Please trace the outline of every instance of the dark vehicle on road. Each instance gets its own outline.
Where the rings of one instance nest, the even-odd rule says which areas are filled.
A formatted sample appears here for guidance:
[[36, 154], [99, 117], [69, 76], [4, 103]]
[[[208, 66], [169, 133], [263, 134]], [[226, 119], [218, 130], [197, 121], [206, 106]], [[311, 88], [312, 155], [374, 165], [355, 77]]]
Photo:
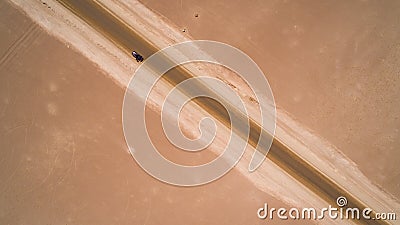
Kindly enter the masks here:
[[138, 62], [142, 62], [144, 60], [143, 56], [142, 56], [138, 53], [135, 51], [134, 52], [133, 50], [132, 55], [136, 60]]

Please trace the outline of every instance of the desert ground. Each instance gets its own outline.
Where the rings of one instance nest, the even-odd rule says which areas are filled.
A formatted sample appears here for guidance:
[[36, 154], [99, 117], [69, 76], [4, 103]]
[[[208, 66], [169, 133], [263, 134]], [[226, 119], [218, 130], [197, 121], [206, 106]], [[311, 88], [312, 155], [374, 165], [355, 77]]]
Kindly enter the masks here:
[[328, 141], [353, 161], [362, 172], [377, 185], [398, 199], [400, 198], [400, 169], [397, 165], [400, 155], [400, 121], [399, 117], [400, 109], [400, 66], [400, 19], [400, 1], [338, 1], [332, 2], [310, 1], [218, 1], [170, 0], [166, 1], [140, 0], [148, 7], [164, 16], [166, 20], [176, 24], [177, 28], [195, 39], [215, 40], [227, 43], [239, 48], [253, 58], [265, 73], [271, 85], [277, 106], [283, 109], [303, 125], [311, 129], [313, 133]]
[[[256, 173], [248, 174], [246, 160], [241, 160], [234, 170], [215, 182], [197, 187], [187, 188], [170, 185], [157, 181], [142, 170], [129, 153], [123, 134], [121, 112], [125, 87], [138, 65], [118, 44], [115, 40], [107, 40], [101, 31], [91, 28], [54, 0], [31, 1], [11, 0], [0, 2], [0, 180], [0, 224], [161, 224], [244, 224], [285, 223], [280, 220], [263, 221], [257, 218], [257, 209], [267, 202], [272, 207], [319, 207], [328, 204], [310, 190], [269, 160], [265, 161]], [[178, 0], [158, 1], [98, 0], [127, 24], [152, 41], [159, 48], [190, 39], [209, 39], [228, 43], [247, 53], [262, 69], [270, 82], [278, 109], [277, 136], [303, 143], [294, 151], [343, 186], [366, 203], [381, 209], [399, 211], [400, 169], [396, 164], [399, 158], [399, 112], [400, 106], [399, 53], [399, 3], [395, 1], [380, 2], [374, 1], [340, 1], [336, 3], [275, 1], [207, 1]], [[190, 165], [207, 162], [216, 157], [215, 146], [198, 153], [185, 153], [174, 147], [167, 141], [160, 125], [159, 111], [154, 106], [147, 108], [147, 123], [153, 143], [161, 148], [161, 154], [172, 161]], [[186, 128], [194, 130], [199, 121], [193, 120], [189, 109], [185, 123]], [[165, 86], [160, 85], [151, 100], [157, 100], [164, 94]], [[283, 135], [296, 130], [290, 139]], [[314, 151], [321, 147], [321, 156]], [[333, 221], [318, 221], [327, 224]]]
[[[65, 44], [53, 37], [6, 1], [0, 1], [0, 125], [0, 180], [0, 224], [187, 224], [189, 220], [191, 224], [263, 224], [267, 222], [257, 219], [256, 210], [266, 202], [274, 207], [289, 206], [256, 188], [238, 172], [234, 170], [219, 180], [208, 185], [191, 188], [177, 187], [159, 182], [144, 172], [134, 161], [128, 151], [122, 132], [121, 112], [124, 90], [113, 81], [96, 65]], [[156, 113], [148, 110], [151, 135], [156, 143], [164, 146], [165, 155], [175, 151], [166, 141], [158, 121], [160, 116]], [[193, 161], [198, 162], [209, 159], [214, 156], [207, 153], [194, 156]], [[267, 221], [272, 224], [283, 224], [282, 220]]]

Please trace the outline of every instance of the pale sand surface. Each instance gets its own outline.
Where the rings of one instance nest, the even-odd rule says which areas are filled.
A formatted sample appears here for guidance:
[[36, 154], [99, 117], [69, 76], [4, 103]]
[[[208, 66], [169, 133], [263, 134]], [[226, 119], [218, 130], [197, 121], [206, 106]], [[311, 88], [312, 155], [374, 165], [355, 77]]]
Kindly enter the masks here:
[[148, 7], [160, 13], [175, 24], [181, 30], [186, 28], [186, 35], [190, 35], [195, 39], [207, 39], [225, 42], [239, 48], [251, 56], [267, 75], [273, 91], [277, 105], [293, 116], [297, 121], [311, 129], [313, 133], [327, 140], [357, 164], [363, 173], [375, 183], [400, 199], [400, 167], [396, 166], [399, 158], [400, 138], [399, 134], [400, 84], [399, 68], [400, 64], [400, 36], [399, 25], [400, 6], [398, 1], [388, 1], [384, 3], [376, 1], [338, 1], [329, 3], [302, 1], [217, 1], [171, 0], [167, 1], [141, 0]]
[[[83, 55], [96, 64], [106, 72], [106, 76], [111, 77], [120, 87], [125, 87], [127, 81], [138, 64], [132, 63], [132, 59], [129, 54], [120, 50], [108, 40], [103, 37], [71, 14], [67, 9], [52, 1], [46, 1], [46, 4], [36, 2], [21, 0], [11, 0], [31, 18], [37, 23], [68, 46], [83, 54]], [[297, 207], [312, 206], [319, 208], [326, 207], [327, 203], [292, 178], [270, 161], [263, 163], [261, 168], [254, 173], [248, 173], [248, 164], [252, 153], [255, 149], [249, 149], [236, 167], [240, 173], [244, 175], [260, 190], [282, 200], [286, 203]], [[142, 30], [147, 30], [151, 29], [151, 33], [159, 33], [153, 36], [158, 37], [157, 42], [166, 43], [162, 33], [156, 32], [158, 27], [167, 27], [169, 26], [141, 4], [136, 2], [135, 5], [136, 9], [134, 12], [146, 15], [146, 17], [127, 17], [128, 21], [133, 22], [140, 20], [140, 27], [133, 26]], [[193, 131], [198, 125], [197, 121], [207, 114], [203, 111], [188, 104], [184, 109], [192, 112], [189, 114], [182, 114], [182, 119], [185, 130]], [[158, 112], [164, 96], [165, 96], [171, 88], [160, 83], [155, 90], [155, 97], [150, 99], [150, 106]], [[215, 153], [219, 154], [223, 148], [223, 140], [216, 139], [214, 143], [218, 147], [210, 149]], [[180, 36], [174, 33], [166, 36]], [[117, 5], [110, 4], [109, 6], [113, 8]], [[173, 32], [172, 27], [166, 30]], [[223, 133], [227, 129], [222, 129]]]
[[[292, 149], [302, 157], [332, 179], [358, 198], [362, 199], [365, 203], [378, 211], [389, 211], [398, 208], [398, 204], [391, 196], [386, 194], [381, 190], [372, 184], [366, 176], [360, 172], [356, 165], [336, 147], [302, 124], [295, 120], [282, 108], [278, 108], [278, 124], [276, 133], [276, 137]], [[161, 49], [177, 42], [191, 40], [189, 34], [180, 32], [179, 28], [168, 20], [157, 15], [136, 1], [118, 0], [109, 1], [101, 0], [101, 2], [115, 14], [140, 33]], [[293, 205], [302, 206], [309, 204], [316, 206], [322, 207], [327, 204], [320, 201], [312, 194], [306, 191], [278, 168], [268, 160], [253, 174], [248, 173], [247, 168], [250, 156], [245, 155], [236, 167], [241, 172], [262, 190], [272, 194], [277, 197]], [[251, 100], [251, 95], [244, 85], [242, 81], [229, 72], [200, 64], [196, 64], [194, 67], [188, 69], [197, 75], [207, 75], [216, 77], [229, 85], [234, 87], [238, 93], [250, 106], [251, 116], [255, 105]], [[189, 120], [184, 119], [185, 125], [190, 129], [198, 125]], [[157, 103], [161, 98], [153, 98]], [[212, 150], [218, 152], [218, 147]], [[199, 70], [204, 71], [199, 74]]]
[[[0, 53], [1, 57], [0, 74], [0, 180], [0, 224], [189, 224], [262, 224], [266, 223], [281, 224], [279, 220], [269, 221], [259, 221], [256, 216], [256, 210], [266, 201], [273, 207], [288, 206], [260, 191], [237, 171], [233, 171], [221, 179], [208, 185], [194, 188], [180, 188], [162, 183], [147, 175], [134, 161], [128, 153], [122, 132], [121, 113], [123, 90], [103, 74], [101, 70], [90, 61], [47, 34], [30, 20], [5, 2], [0, 2]], [[165, 144], [160, 128], [154, 121], [158, 121], [158, 114], [149, 111], [149, 118], [152, 134], [159, 144]], [[193, 161], [198, 162], [212, 158], [211, 154], [207, 152], [193, 157]], [[171, 157], [172, 148], [166, 147], [166, 154]]]
[[[378, 211], [389, 211], [397, 208], [398, 203], [372, 185], [366, 177], [360, 173], [355, 164], [342, 155], [336, 148], [319, 137], [314, 133], [288, 116], [283, 109], [279, 109], [277, 134], [279, 138], [312, 164], [339, 183], [366, 203]], [[119, 85], [123, 88], [136, 66], [132, 61], [128, 54], [119, 50], [111, 43], [92, 29], [72, 16], [69, 11], [50, 0], [44, 3], [21, 0], [11, 0], [26, 12], [33, 19], [53, 35], [84, 55], [99, 66]], [[295, 181], [274, 164], [267, 160], [255, 173], [249, 174], [247, 170], [250, 154], [253, 150], [249, 150], [235, 168], [244, 175], [259, 189], [295, 206], [302, 207], [310, 205], [317, 207], [326, 207], [326, 203]], [[101, 0], [104, 4], [123, 18], [132, 27], [148, 37], [159, 47], [164, 47], [179, 41], [188, 40], [188, 34], [180, 35], [179, 30], [167, 23], [136, 1], [116, 0], [111, 2]], [[167, 87], [161, 85], [157, 89], [157, 96], [149, 100], [157, 111], [161, 100], [160, 96], [164, 95]], [[197, 126], [196, 120], [192, 120], [186, 113], [183, 124], [187, 130]], [[205, 114], [197, 109], [191, 110], [188, 106], [188, 111], [195, 112], [195, 118]], [[232, 82], [237, 86], [241, 84], [230, 77], [228, 82]], [[213, 148], [212, 152], [218, 152], [221, 148], [217, 142], [217, 148]], [[245, 96], [249, 94], [245, 92], [240, 94]], [[210, 75], [215, 76], [210, 69]]]

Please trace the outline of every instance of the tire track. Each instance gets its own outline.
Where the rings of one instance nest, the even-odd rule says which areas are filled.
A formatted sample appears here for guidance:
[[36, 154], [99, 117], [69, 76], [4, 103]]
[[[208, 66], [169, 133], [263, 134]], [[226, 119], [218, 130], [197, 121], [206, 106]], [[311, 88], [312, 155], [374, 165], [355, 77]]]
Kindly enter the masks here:
[[40, 29], [38, 25], [31, 23], [33, 24], [30, 24], [28, 29], [16, 40], [12, 43], [0, 59], [0, 68], [7, 68], [8, 64], [18, 55], [22, 54], [28, 50], [27, 44], [33, 42], [35, 39], [39, 37], [40, 33]]

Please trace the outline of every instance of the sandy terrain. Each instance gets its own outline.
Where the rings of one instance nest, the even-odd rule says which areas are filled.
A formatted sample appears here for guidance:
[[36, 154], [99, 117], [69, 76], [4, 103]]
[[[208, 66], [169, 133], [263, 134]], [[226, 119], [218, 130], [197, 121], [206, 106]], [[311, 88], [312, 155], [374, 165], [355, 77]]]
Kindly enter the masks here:
[[[43, 4], [36, 2], [20, 0], [13, 0], [12, 2], [22, 9], [37, 23], [68, 46], [81, 53], [105, 71], [107, 76], [113, 79], [119, 86], [124, 87], [126, 83], [133, 71], [137, 66], [132, 60], [130, 56], [116, 47], [111, 42], [75, 17], [67, 9], [52, 1], [47, 1]], [[249, 174], [247, 169], [251, 154], [254, 150], [250, 149], [236, 167], [240, 173], [244, 175], [260, 190], [284, 201], [284, 202], [293, 206], [303, 207], [306, 205], [311, 205], [315, 207], [326, 207], [327, 203], [319, 198], [316, 194], [305, 188], [299, 182], [295, 180], [270, 161], [261, 165], [263, 166], [257, 172]], [[173, 31], [172, 27], [166, 24], [150, 11], [139, 3], [135, 3], [136, 10], [131, 12], [141, 12], [147, 17], [128, 16], [130, 22], [134, 22], [141, 21], [138, 23], [133, 23], [137, 29], [142, 30], [153, 28], [155, 25], [164, 27], [168, 31]], [[198, 125], [197, 121], [205, 115], [201, 110], [194, 108], [192, 110], [189, 103], [185, 108], [191, 112], [191, 114], [183, 114], [183, 124], [187, 130], [191, 130]], [[155, 110], [159, 110], [160, 101], [162, 103], [162, 96], [169, 92], [170, 87], [163, 85], [157, 85], [156, 98], [151, 98], [148, 105]], [[164, 44], [169, 43], [163, 38], [163, 33], [156, 29], [152, 29], [150, 34], [156, 37], [157, 44]], [[217, 148], [212, 148], [212, 151], [218, 153], [224, 146]], [[182, 37], [182, 35], [171, 34], [167, 37]], [[109, 7], [116, 7], [112, 3]]]
[[165, 1], [141, 0], [145, 5], [159, 12], [195, 39], [207, 39], [221, 41], [234, 45], [249, 54], [266, 73], [272, 87], [277, 105], [292, 115], [297, 121], [313, 130], [313, 133], [327, 140], [357, 164], [363, 173], [375, 183], [400, 199], [400, 169], [397, 165], [400, 143], [399, 131], [400, 123], [398, 116], [400, 107], [398, 96], [400, 95], [399, 64], [399, 23], [400, 7], [398, 1], [388, 1], [383, 4], [376, 1], [342, 1], [333, 3], [270, 1], [211, 1], [175, 0]]
[[[72, 46], [98, 65], [112, 77], [118, 85], [124, 86], [130, 77], [125, 75], [131, 73], [135, 67], [131, 63], [131, 59], [106, 40], [72, 17], [63, 15], [62, 9], [51, 1], [46, 1], [44, 5], [28, 1], [18, 0], [12, 0], [28, 13], [37, 22], [65, 43]], [[296, 144], [302, 152], [302, 156], [308, 156], [307, 160], [312, 160], [314, 165], [322, 166], [325, 172], [330, 176], [334, 175], [346, 184], [346, 188], [362, 196], [368, 195], [367, 199], [373, 202], [366, 202], [373, 205], [385, 203], [388, 197], [383, 195], [374, 187], [370, 185], [368, 180], [360, 173], [354, 165], [344, 157], [333, 147], [322, 142], [314, 133], [304, 129], [304, 124], [292, 123], [287, 124], [287, 114], [281, 114], [278, 119], [284, 119], [285, 123], [281, 123], [280, 130], [287, 142], [302, 142]], [[326, 206], [325, 204], [306, 191], [297, 183], [270, 163], [264, 163], [262, 168], [256, 173], [248, 174], [246, 160], [245, 158], [236, 168], [260, 189], [295, 205], [300, 206], [311, 204], [315, 206]], [[175, 41], [188, 40], [188, 31], [183, 35], [178, 34], [166, 24], [134, 0], [133, 4], [134, 10], [129, 11], [131, 5], [129, 1], [113, 1], [117, 2], [125, 2], [124, 13], [118, 14], [126, 18], [128, 23], [140, 31], [144, 31], [156, 38], [158, 46], [164, 47]], [[113, 10], [122, 11], [115, 8], [118, 4], [112, 4], [108, 1], [101, 1], [107, 3]], [[314, 152], [319, 149], [323, 149], [323, 158]], [[290, 132], [294, 133], [299, 140], [294, 140]], [[378, 195], [371, 198], [371, 193], [378, 193]], [[164, 36], [171, 39], [165, 42]], [[389, 202], [389, 206], [396, 205]], [[137, 14], [132, 16], [129, 14]]]
[[[37, 25], [3, 0], [0, 4], [0, 56], [0, 143], [0, 224], [204, 224], [263, 224], [268, 221], [260, 221], [256, 216], [256, 210], [266, 202], [275, 207], [288, 206], [259, 190], [236, 170], [221, 179], [211, 184], [194, 188], [182, 188], [164, 184], [154, 179], [141, 170], [128, 153], [122, 132], [121, 113], [123, 90], [103, 73], [100, 68], [65, 44], [50, 36]], [[161, 146], [166, 144], [157, 121], [159, 116], [155, 113], [149, 110], [149, 125], [155, 139]], [[211, 159], [212, 155], [207, 153], [196, 156], [192, 159], [196, 162]], [[164, 147], [165, 154], [169, 154], [175, 150], [170, 147]], [[283, 222], [276, 220], [267, 222], [275, 225]]]

